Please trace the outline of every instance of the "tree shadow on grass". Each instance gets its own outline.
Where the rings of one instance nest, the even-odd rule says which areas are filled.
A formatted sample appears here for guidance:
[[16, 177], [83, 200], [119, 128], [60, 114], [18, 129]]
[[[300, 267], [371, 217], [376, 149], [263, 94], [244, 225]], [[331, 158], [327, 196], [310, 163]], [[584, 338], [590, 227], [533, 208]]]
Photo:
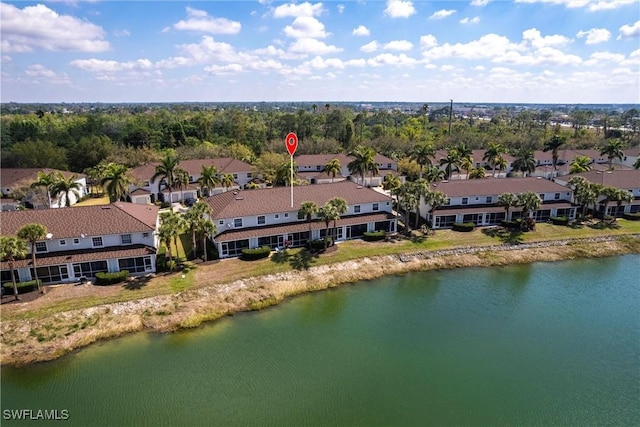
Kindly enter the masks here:
[[270, 257], [271, 261], [278, 264], [283, 264], [287, 262], [291, 257], [290, 253], [289, 252], [285, 250], [286, 251], [281, 251], [277, 252]]
[[523, 243], [523, 232], [519, 230], [512, 230], [499, 227], [491, 227], [489, 228], [483, 228], [482, 233], [490, 237], [494, 238], [498, 238], [503, 244], [518, 245]]
[[148, 276], [144, 276], [132, 278], [122, 285], [123, 288], [127, 290], [136, 290], [140, 289], [144, 287], [149, 283], [153, 276], [149, 275]]
[[590, 228], [600, 230], [606, 230], [619, 229], [620, 225], [616, 222], [601, 221], [596, 223], [590, 224], [587, 226]]
[[289, 258], [289, 263], [292, 268], [296, 270], [305, 270], [309, 269], [311, 265], [314, 261], [314, 257], [317, 257], [305, 250], [302, 250], [293, 256]]

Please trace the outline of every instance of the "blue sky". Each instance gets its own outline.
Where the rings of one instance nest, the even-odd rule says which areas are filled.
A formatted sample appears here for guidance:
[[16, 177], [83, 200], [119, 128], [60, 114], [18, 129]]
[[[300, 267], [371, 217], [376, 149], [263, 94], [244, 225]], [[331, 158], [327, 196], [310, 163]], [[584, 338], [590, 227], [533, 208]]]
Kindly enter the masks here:
[[636, 0], [591, 0], [355, 1], [285, 2], [263, 1], [95, 1], [1, 2], [1, 102], [37, 102], [336, 101], [487, 102], [586, 103], [640, 103], [640, 3]]

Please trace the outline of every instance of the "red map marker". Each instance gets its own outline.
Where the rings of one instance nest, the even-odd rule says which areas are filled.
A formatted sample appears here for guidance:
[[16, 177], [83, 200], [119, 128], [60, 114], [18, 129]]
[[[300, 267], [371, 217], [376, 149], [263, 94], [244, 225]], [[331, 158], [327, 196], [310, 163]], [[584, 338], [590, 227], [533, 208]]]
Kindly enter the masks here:
[[290, 156], [293, 156], [297, 148], [298, 144], [298, 138], [296, 134], [292, 132], [290, 132], [286, 137], [286, 146], [288, 153], [289, 151]]

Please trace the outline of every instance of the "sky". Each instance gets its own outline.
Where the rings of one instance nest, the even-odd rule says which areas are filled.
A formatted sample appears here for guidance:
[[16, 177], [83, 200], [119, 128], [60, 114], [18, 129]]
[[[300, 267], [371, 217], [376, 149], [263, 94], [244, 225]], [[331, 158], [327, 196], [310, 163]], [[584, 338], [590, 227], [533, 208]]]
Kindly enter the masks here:
[[0, 2], [1, 102], [275, 102], [279, 101], [390, 102], [443, 102], [584, 103], [640, 103], [640, 4], [639, 0], [474, 0], [470, 1], [348, 0], [314, 2], [242, 1], [36, 1]]

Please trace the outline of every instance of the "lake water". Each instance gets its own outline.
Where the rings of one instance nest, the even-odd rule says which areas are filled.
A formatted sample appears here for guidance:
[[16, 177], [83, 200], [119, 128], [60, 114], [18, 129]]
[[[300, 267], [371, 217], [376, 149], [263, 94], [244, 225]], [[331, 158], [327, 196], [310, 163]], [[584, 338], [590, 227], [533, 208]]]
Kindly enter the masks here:
[[[68, 415], [68, 420], [51, 423], [57, 425], [159, 426], [164, 425], [293, 425], [637, 425], [640, 421], [640, 254], [603, 259], [419, 273], [383, 279], [297, 297], [281, 305], [258, 312], [235, 315], [190, 331], [165, 335], [141, 333], [94, 345], [56, 361], [22, 368], [2, 368], [2, 425], [24, 425], [28, 423], [8, 421], [8, 409], [58, 410], [57, 416]], [[48, 425], [39, 419], [34, 425]]]

